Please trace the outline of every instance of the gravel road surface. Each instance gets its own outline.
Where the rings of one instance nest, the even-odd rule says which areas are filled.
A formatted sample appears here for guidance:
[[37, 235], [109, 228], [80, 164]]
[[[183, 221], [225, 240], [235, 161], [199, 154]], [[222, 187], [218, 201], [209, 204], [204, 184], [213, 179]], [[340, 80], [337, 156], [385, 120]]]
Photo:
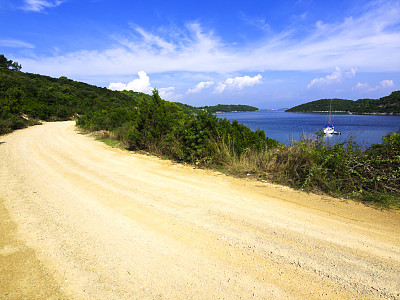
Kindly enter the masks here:
[[202, 170], [149, 156], [112, 148], [77, 131], [73, 122], [56, 122], [28, 128], [0, 138], [0, 299], [189, 299], [400, 299], [400, 213], [396, 211], [382, 211], [359, 204], [302, 192], [262, 182], [232, 178], [217, 172]]

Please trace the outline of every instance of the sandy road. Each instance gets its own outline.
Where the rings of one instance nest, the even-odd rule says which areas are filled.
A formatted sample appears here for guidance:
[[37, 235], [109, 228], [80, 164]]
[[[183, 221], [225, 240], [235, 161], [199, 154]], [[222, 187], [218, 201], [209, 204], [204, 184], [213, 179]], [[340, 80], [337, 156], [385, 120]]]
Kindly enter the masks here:
[[32, 127], [0, 138], [0, 299], [39, 298], [98, 299], [215, 299], [290, 298], [309, 299], [400, 298], [400, 214], [396, 212], [384, 212], [352, 202], [348, 203], [326, 197], [311, 195], [270, 184], [230, 178], [215, 172], [199, 170], [150, 157], [111, 148], [75, 131], [74, 122], [61, 122]]

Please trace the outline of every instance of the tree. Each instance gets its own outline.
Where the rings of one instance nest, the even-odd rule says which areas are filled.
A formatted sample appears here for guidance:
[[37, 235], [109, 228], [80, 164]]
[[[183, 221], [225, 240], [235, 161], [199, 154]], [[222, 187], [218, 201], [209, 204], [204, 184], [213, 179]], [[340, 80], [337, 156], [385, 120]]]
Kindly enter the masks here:
[[6, 69], [20, 71], [22, 67], [18, 62], [13, 62], [12, 60], [8, 60], [2, 53], [0, 56], [0, 69]]

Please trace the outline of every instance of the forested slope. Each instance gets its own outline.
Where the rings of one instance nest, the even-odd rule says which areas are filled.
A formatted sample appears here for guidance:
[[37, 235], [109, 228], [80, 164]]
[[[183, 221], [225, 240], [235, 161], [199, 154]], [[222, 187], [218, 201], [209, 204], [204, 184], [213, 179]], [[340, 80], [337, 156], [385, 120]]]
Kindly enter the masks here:
[[104, 109], [109, 110], [117, 110], [121, 108], [133, 110], [139, 100], [148, 96], [148, 95], [137, 93], [126, 94], [71, 80], [65, 77], [56, 78], [40, 75], [20, 72], [15, 70], [0, 69], [0, 133], [5, 133], [14, 129], [23, 128], [31, 122], [38, 122], [34, 120], [52, 121], [57, 120], [65, 120], [70, 119], [75, 116], [89, 113]]
[[[13, 62], [10, 66], [15, 64], [19, 67], [10, 69], [6, 67], [0, 68], [0, 135], [36, 123], [40, 120], [45, 121], [67, 120], [77, 116], [86, 115], [103, 120], [94, 128], [110, 129], [120, 125], [133, 118], [140, 103], [144, 103], [152, 97], [147, 94], [130, 91], [114, 91], [81, 82], [74, 81], [63, 76], [58, 78], [35, 74], [20, 72], [20, 65]], [[255, 107], [244, 105], [222, 105], [199, 107], [194, 107], [186, 104], [175, 103], [186, 115], [195, 114], [202, 111], [207, 111], [213, 113], [217, 111], [252, 111], [259, 110]]]
[[[360, 99], [356, 101], [343, 99], [332, 99], [332, 111], [341, 112], [349, 112], [359, 114], [400, 114], [400, 91], [394, 91], [388, 96], [383, 97], [379, 99]], [[285, 111], [288, 112], [325, 112], [330, 110], [331, 99], [321, 99], [296, 106]]]
[[199, 107], [199, 109], [203, 109], [213, 113], [224, 112], [243, 112], [254, 111], [258, 111], [258, 108], [253, 106], [245, 105], [237, 105], [229, 104], [231, 105], [221, 104], [217, 104], [219, 105], [211, 106], [205, 106]]

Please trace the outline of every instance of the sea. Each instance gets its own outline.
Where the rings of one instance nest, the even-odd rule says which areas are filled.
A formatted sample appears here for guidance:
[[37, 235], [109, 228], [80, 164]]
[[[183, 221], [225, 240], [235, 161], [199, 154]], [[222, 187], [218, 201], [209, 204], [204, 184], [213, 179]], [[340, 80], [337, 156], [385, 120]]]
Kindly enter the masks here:
[[[288, 145], [296, 140], [300, 140], [302, 136], [311, 137], [315, 137], [315, 131], [321, 131], [327, 126], [329, 119], [329, 113], [292, 113], [279, 110], [260, 110], [253, 112], [241, 112], [219, 113], [216, 114], [218, 118], [225, 118], [231, 121], [235, 120], [253, 130], [259, 129], [264, 130], [267, 137], [273, 138], [284, 144]], [[335, 127], [335, 131], [340, 132], [340, 135], [328, 135], [324, 138], [327, 144], [332, 144], [346, 142], [351, 139], [357, 142], [360, 146], [369, 147], [370, 145], [382, 142], [382, 138], [389, 132], [400, 130], [400, 116], [380, 115], [363, 115], [349, 114], [345, 113], [341, 114], [336, 113], [332, 115], [332, 123]]]

